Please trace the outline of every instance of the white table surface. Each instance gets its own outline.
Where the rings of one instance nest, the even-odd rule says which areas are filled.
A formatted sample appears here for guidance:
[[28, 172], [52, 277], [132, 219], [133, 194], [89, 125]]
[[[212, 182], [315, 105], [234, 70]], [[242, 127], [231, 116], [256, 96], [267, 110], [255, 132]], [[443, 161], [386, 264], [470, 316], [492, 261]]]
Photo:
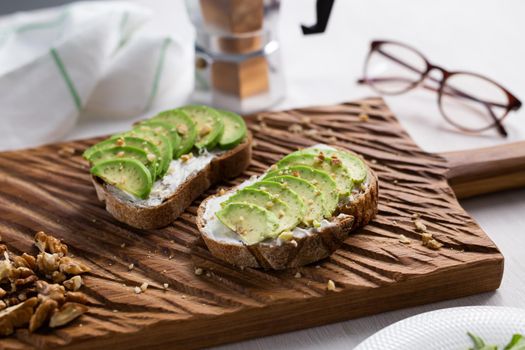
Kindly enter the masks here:
[[[418, 48], [432, 61], [452, 70], [467, 70], [482, 73], [501, 83], [524, 101], [525, 97], [525, 2], [520, 0], [495, 1], [465, 0], [418, 1], [362, 0], [336, 0], [326, 34], [304, 37], [300, 31], [300, 23], [314, 23], [314, 0], [283, 0], [280, 34], [286, 72], [287, 98], [272, 109], [281, 109], [301, 106], [331, 104], [373, 95], [369, 88], [356, 86], [355, 81], [360, 75], [370, 40], [377, 38], [393, 39], [408, 43]], [[462, 201], [462, 205], [478, 222], [499, 247], [505, 257], [505, 271], [502, 286], [498, 291], [455, 300], [391, 312], [291, 333], [222, 346], [221, 349], [351, 349], [373, 333], [390, 324], [406, 317], [435, 309], [467, 305], [501, 305], [525, 308], [525, 199], [525, 190], [515, 190]], [[525, 140], [525, 108], [509, 116], [506, 122], [510, 134], [507, 140], [492, 132], [477, 136], [466, 136], [456, 132], [447, 125], [437, 110], [436, 96], [426, 92], [412, 92], [401, 96], [386, 98], [387, 103], [416, 142], [427, 151], [436, 152], [494, 145], [506, 142]], [[153, 9], [156, 16], [149, 29], [170, 32], [188, 44], [194, 34], [180, 0], [134, 0]], [[86, 137], [122, 130], [129, 125], [129, 121], [109, 122], [93, 121], [83, 118], [67, 139]]]

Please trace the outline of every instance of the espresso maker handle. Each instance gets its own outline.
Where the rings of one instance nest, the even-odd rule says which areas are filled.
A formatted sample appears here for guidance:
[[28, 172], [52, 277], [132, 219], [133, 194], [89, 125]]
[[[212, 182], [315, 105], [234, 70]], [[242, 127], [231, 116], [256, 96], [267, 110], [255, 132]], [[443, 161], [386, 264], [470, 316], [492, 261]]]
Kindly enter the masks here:
[[317, 0], [316, 5], [317, 24], [310, 26], [301, 25], [302, 31], [304, 35], [308, 35], [313, 34], [322, 33], [325, 31], [331, 12], [333, 6], [334, 0]]

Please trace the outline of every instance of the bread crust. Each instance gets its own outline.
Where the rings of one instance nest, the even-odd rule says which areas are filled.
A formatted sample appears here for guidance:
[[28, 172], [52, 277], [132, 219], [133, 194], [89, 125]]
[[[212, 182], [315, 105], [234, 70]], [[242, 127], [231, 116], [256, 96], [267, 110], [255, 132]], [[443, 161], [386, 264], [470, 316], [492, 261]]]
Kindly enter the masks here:
[[204, 228], [206, 223], [204, 217], [207, 202], [218, 195], [208, 197], [202, 202], [198, 209], [196, 222], [202, 237], [211, 253], [218, 258], [236, 266], [279, 270], [303, 266], [318, 261], [327, 257], [335, 251], [349, 235], [352, 231], [367, 224], [377, 214], [378, 194], [378, 180], [376, 175], [367, 165], [368, 175], [368, 185], [366, 189], [355, 196], [352, 201], [338, 208], [330, 225], [319, 229], [316, 233], [289, 241], [283, 241], [278, 245], [276, 241], [262, 242], [249, 246], [241, 242], [237, 243], [220, 241], [208, 235]]
[[177, 191], [157, 206], [149, 207], [140, 207], [119, 198], [108, 191], [107, 184], [97, 177], [91, 176], [99, 200], [105, 203], [106, 210], [116, 219], [133, 227], [141, 229], [153, 229], [165, 227], [177, 219], [182, 212], [197, 198], [209, 188], [220, 181], [238, 176], [250, 165], [252, 153], [252, 136], [249, 131], [244, 141], [234, 148], [213, 159], [205, 168], [189, 178], [179, 187]]

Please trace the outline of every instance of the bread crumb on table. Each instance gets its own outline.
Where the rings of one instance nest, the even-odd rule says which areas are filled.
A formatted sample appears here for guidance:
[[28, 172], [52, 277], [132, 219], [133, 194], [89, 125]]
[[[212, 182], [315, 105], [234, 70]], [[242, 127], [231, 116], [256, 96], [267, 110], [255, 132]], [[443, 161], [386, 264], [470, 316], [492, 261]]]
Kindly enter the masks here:
[[302, 277], [302, 274], [299, 272], [298, 272], [293, 276], [298, 279]]
[[358, 117], [361, 122], [367, 122], [369, 119], [369, 115], [365, 113], [360, 113]]
[[409, 244], [411, 243], [410, 239], [408, 239], [405, 235], [401, 234], [399, 236], [399, 242], [403, 243], [404, 244]]
[[433, 237], [431, 233], [425, 233], [427, 232], [423, 233], [421, 237], [422, 243], [422, 244], [426, 246], [428, 243]]
[[421, 232], [426, 232], [427, 228], [426, 226], [421, 220], [417, 219], [414, 222], [414, 224], [416, 231]]
[[194, 271], [195, 275], [199, 276], [203, 274], [203, 269], [199, 267], [196, 267]]
[[335, 291], [336, 289], [336, 287], [334, 281], [330, 280], [328, 280], [327, 285], [327, 290], [330, 291]]
[[425, 245], [431, 249], [436, 250], [440, 249], [443, 245], [443, 244], [434, 239], [430, 239], [427, 244]]

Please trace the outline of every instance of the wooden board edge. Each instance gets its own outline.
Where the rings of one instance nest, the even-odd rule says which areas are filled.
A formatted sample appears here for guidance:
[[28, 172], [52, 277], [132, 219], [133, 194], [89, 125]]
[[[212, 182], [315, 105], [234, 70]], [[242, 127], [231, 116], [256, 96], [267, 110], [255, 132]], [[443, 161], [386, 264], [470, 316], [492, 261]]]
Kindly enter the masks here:
[[[441, 284], [443, 271], [419, 276], [384, 287], [372, 288], [363, 298], [362, 291], [349, 289], [330, 293], [315, 299], [308, 299], [300, 303], [282, 303], [263, 308], [255, 308], [223, 315], [219, 322], [217, 317], [200, 318], [193, 321], [175, 322], [166, 322], [155, 327], [132, 334], [124, 334], [101, 338], [96, 338], [69, 346], [64, 349], [86, 350], [111, 346], [113, 350], [124, 349], [197, 349], [304, 329], [419, 305], [464, 297], [498, 289], [502, 281], [504, 266], [504, 257], [499, 253], [484, 260], [450, 268], [447, 273], [448, 281], [446, 285]], [[146, 338], [158, 340], [154, 343], [140, 344]], [[155, 332], [158, 336], [152, 336], [150, 332]], [[147, 338], [143, 333], [149, 333]], [[255, 323], [258, 328], [254, 331]]]

